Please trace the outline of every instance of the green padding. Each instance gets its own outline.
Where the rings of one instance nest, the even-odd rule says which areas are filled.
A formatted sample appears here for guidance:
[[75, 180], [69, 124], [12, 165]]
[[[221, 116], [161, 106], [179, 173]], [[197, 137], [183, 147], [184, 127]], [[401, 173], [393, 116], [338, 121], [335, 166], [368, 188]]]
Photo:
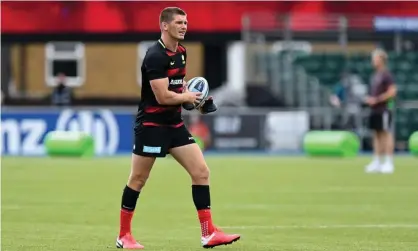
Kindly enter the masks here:
[[411, 153], [418, 156], [418, 131], [415, 132], [410, 136], [409, 141], [409, 148]]
[[94, 155], [94, 139], [89, 135], [85, 133], [81, 132], [57, 131], [52, 131], [47, 134], [44, 140], [44, 144], [46, 151], [49, 156], [60, 156], [83, 157], [89, 157]]
[[194, 136], [193, 136], [195, 140], [195, 141], [202, 151], [204, 150], [205, 146], [203, 141], [200, 137]]
[[341, 157], [355, 156], [358, 154], [360, 147], [360, 142], [357, 136], [353, 133], [345, 131], [311, 131], [306, 134], [304, 140], [303, 146], [305, 151], [308, 155], [315, 156], [343, 156]]

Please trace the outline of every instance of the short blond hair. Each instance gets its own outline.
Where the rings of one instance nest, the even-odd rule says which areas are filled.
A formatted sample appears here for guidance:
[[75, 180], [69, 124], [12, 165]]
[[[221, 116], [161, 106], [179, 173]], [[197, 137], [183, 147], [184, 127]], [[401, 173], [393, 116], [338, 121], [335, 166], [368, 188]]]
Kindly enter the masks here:
[[382, 49], [378, 48], [379, 49], [375, 49], [372, 53], [373, 58], [374, 56], [378, 56], [386, 63], [388, 59], [388, 56], [386, 52]]

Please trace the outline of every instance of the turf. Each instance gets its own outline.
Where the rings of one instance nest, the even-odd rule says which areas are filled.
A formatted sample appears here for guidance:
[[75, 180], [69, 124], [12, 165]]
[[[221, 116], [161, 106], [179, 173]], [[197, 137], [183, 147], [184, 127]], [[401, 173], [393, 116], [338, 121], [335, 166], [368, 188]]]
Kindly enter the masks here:
[[[212, 206], [215, 222], [226, 231], [242, 233], [242, 239], [233, 245], [214, 248], [218, 250], [278, 251], [325, 250], [334, 251], [351, 250], [378, 251], [413, 251], [418, 249], [418, 158], [400, 157], [396, 159], [397, 172], [392, 175], [368, 175], [363, 172], [363, 166], [368, 162], [369, 158], [341, 159], [311, 159], [300, 157], [257, 157], [253, 156], [235, 157], [217, 157], [208, 157], [212, 179]], [[129, 157], [88, 159], [2, 158], [2, 250], [36, 251], [59, 250], [115, 250], [115, 238], [117, 234], [121, 194], [129, 172]], [[190, 178], [172, 159], [164, 159], [157, 162], [150, 179], [139, 200], [133, 226], [135, 236], [146, 246], [146, 250], [160, 250], [175, 251], [200, 250], [200, 230], [191, 197]]]

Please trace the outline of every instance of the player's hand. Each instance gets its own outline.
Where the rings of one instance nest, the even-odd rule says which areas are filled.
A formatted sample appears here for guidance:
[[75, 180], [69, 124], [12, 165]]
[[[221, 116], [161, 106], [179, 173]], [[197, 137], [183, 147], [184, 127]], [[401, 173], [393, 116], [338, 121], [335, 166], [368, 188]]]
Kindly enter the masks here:
[[196, 104], [199, 99], [199, 97], [203, 94], [199, 92], [191, 92], [187, 90], [187, 87], [183, 94], [184, 96], [185, 94], [185, 102], [188, 103]]
[[330, 102], [333, 106], [337, 107], [341, 107], [341, 103], [339, 99], [339, 98], [334, 95], [333, 94], [330, 98]]
[[374, 97], [366, 97], [364, 101], [365, 101], [366, 104], [370, 106], [375, 106], [373, 105], [377, 104], [377, 99]]

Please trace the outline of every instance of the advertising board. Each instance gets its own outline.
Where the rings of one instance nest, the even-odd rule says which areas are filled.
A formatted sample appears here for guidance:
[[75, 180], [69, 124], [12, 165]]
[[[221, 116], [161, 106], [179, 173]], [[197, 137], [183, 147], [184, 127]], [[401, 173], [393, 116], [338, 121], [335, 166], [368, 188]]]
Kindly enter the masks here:
[[[48, 132], [56, 130], [63, 131], [82, 131], [92, 135], [95, 141], [95, 155], [100, 156], [109, 156], [117, 154], [127, 154], [132, 151], [134, 134], [133, 130], [136, 108], [114, 109], [110, 108], [102, 109], [89, 108], [75, 109], [64, 109], [38, 108], [36, 109], [4, 110], [1, 114], [1, 154], [17, 156], [41, 156], [45, 154], [43, 141]], [[298, 150], [304, 134], [309, 128], [307, 112], [270, 112], [266, 111], [255, 113], [243, 113], [227, 111], [199, 117], [210, 133], [210, 143], [206, 149], [220, 151], [243, 150]], [[185, 113], [183, 117], [187, 126], [191, 126], [192, 119], [191, 114]]]

